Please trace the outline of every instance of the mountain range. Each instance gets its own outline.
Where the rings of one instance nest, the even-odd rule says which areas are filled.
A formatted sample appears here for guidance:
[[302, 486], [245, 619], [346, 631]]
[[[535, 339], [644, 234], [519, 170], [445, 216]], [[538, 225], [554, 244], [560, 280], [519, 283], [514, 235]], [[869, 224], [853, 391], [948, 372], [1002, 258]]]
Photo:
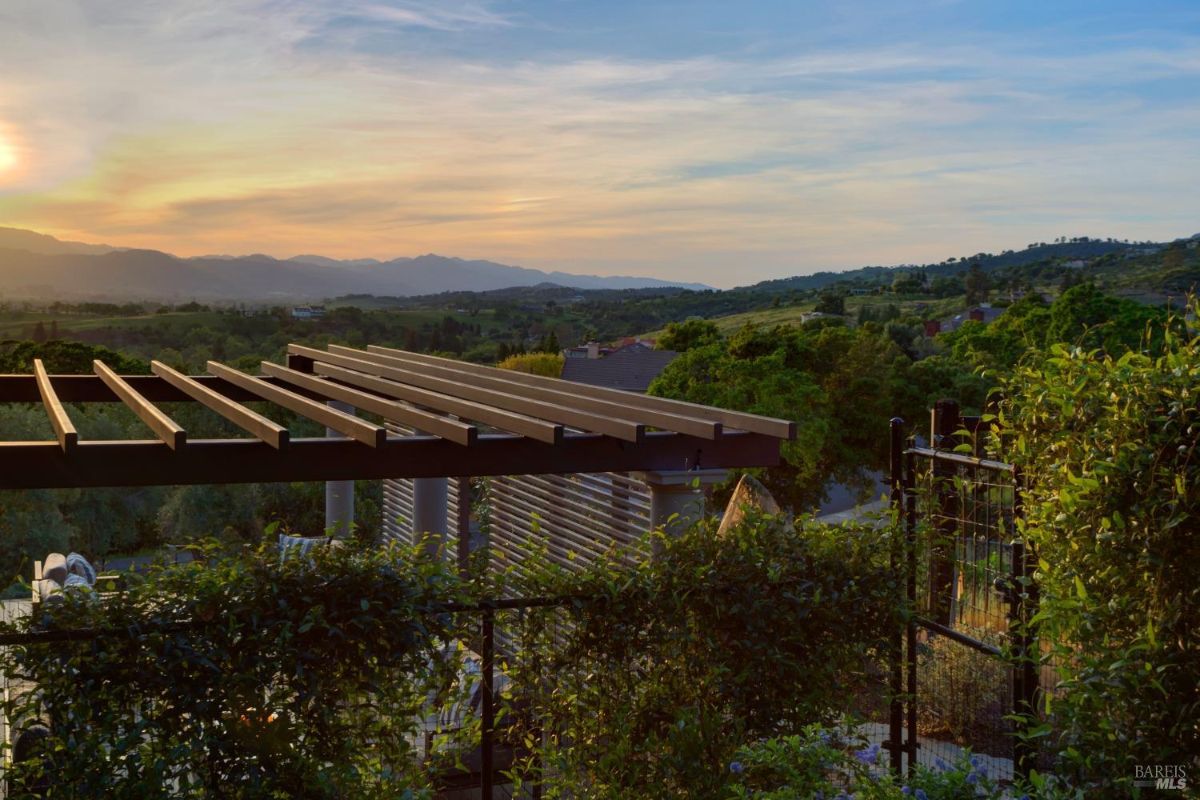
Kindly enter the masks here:
[[0, 295], [7, 299], [206, 301], [251, 301], [310, 302], [347, 294], [409, 296], [454, 291], [481, 291], [547, 283], [581, 289], [611, 289], [673, 287], [708, 289], [706, 285], [629, 276], [580, 275], [557, 271], [548, 272], [482, 260], [467, 260], [430, 254], [381, 261], [374, 259], [339, 260], [317, 255], [301, 255], [282, 260], [267, 255], [179, 257], [164, 252], [64, 241], [28, 230], [0, 227]]

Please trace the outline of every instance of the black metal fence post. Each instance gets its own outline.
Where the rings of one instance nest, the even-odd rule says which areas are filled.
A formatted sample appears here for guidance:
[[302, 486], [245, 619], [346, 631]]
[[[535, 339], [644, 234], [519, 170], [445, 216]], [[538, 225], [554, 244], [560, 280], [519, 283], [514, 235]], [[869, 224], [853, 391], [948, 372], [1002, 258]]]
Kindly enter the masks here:
[[[903, 653], [902, 628], [898, 625], [891, 636], [890, 661], [889, 737], [886, 746], [890, 756], [890, 770], [897, 776], [901, 774], [903, 741], [902, 667]], [[890, 419], [890, 500], [897, 524], [902, 524], [904, 510], [903, 477], [904, 421], [898, 417]], [[906, 569], [907, 563], [901, 566], [901, 537], [896, 535], [891, 548], [890, 566], [893, 575], [900, 575], [902, 568]]]
[[904, 499], [907, 594], [910, 611], [906, 627], [907, 707], [907, 734], [906, 751], [908, 756], [907, 773], [911, 776], [914, 772], [917, 759], [918, 739], [917, 724], [917, 632], [915, 616], [917, 592], [917, 539], [916, 535], [917, 501], [915, 489], [916, 471], [915, 454], [909, 453], [905, 457], [902, 495]]
[[493, 796], [494, 764], [494, 679], [494, 608], [485, 608], [482, 613], [481, 678], [482, 693], [481, 700], [481, 797], [485, 800], [490, 800]]
[[[930, 555], [929, 613], [933, 620], [942, 625], [950, 625], [954, 590], [954, 547], [957, 530], [956, 515], [953, 507], [956, 499], [953, 483], [954, 467], [944, 462], [935, 459], [932, 464], [936, 503], [934, 511], [936, 521]], [[938, 450], [953, 450], [954, 434], [960, 426], [959, 407], [956, 401], [943, 399], [936, 402], [932, 415], [931, 434], [931, 447]]]

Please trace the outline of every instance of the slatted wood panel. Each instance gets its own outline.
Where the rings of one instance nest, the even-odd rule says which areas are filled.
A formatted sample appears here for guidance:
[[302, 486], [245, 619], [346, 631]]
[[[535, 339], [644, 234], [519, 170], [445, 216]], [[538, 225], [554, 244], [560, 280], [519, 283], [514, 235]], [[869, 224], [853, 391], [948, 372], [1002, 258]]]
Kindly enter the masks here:
[[614, 547], [632, 559], [646, 556], [639, 539], [650, 529], [650, 495], [644, 483], [624, 473], [586, 473], [587, 474], [510, 476], [490, 479], [490, 509], [489, 544], [493, 569], [511, 569], [518, 582], [523, 572], [522, 564], [531, 554], [544, 548], [553, 561], [570, 569], [578, 569]]

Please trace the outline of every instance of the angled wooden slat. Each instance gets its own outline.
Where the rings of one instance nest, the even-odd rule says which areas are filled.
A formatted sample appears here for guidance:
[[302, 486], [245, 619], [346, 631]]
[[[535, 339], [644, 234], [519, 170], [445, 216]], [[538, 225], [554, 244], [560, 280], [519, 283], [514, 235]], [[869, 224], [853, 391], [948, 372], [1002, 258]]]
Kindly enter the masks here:
[[477, 375], [490, 375], [502, 371], [507, 378], [529, 386], [551, 388], [561, 388], [562, 383], [569, 383], [573, 390], [594, 397], [627, 404], [633, 407], [652, 409], [720, 422], [728, 427], [783, 439], [795, 439], [797, 427], [796, 422], [728, 410], [683, 401], [654, 397], [626, 391], [566, 382], [562, 380], [479, 365], [374, 345], [370, 345], [359, 357], [365, 358], [371, 355], [398, 356], [422, 362], [452, 367]]
[[319, 402], [307, 398], [215, 361], [208, 361], [206, 365], [208, 372], [275, 404], [299, 414], [358, 441], [373, 447], [379, 447], [387, 441], [387, 433], [385, 428], [368, 423], [351, 414], [344, 413]]
[[43, 404], [60, 445], [65, 452], [69, 452], [78, 442], [78, 434], [58, 396], [55, 391], [41, 359], [35, 359], [33, 363], [38, 390]]
[[276, 449], [285, 448], [289, 440], [289, 433], [288, 429], [205, 386], [161, 362], [155, 360], [150, 363], [152, 372], [193, 399]]
[[[366, 353], [370, 360], [462, 383], [468, 383], [534, 400], [546, 401], [581, 410], [629, 420], [667, 430], [712, 440], [721, 434], [722, 423], [715, 421], [631, 405], [625, 398], [620, 402], [593, 397], [574, 389], [575, 384], [559, 380], [557, 387], [535, 387], [508, 378], [505, 370], [496, 370], [486, 373], [476, 373], [440, 364], [416, 361], [405, 357], [370, 353]], [[338, 345], [329, 345], [329, 352], [352, 357], [361, 357], [365, 351]]]
[[407, 369], [342, 355], [338, 353], [311, 350], [300, 355], [319, 357], [321, 361], [385, 377], [391, 380], [510, 411], [566, 425], [585, 431], [600, 433], [629, 442], [641, 442], [645, 433], [645, 426], [622, 418], [604, 416], [554, 403], [481, 387], [473, 381], [455, 381]]
[[386, 419], [411, 425], [425, 432], [468, 446], [477, 441], [478, 427], [417, 409], [394, 400], [387, 399], [269, 362], [263, 361], [260, 367], [264, 373], [296, 386], [302, 387], [328, 398], [348, 403], [363, 410], [380, 415]]
[[426, 390], [323, 362], [318, 362], [314, 368], [317, 373], [359, 388], [407, 401], [472, 420], [549, 444], [561, 443], [564, 433], [564, 426], [519, 414]]
[[100, 360], [93, 361], [94, 372], [156, 435], [172, 449], [177, 450], [183, 448], [186, 442], [186, 431], [138, 392]]

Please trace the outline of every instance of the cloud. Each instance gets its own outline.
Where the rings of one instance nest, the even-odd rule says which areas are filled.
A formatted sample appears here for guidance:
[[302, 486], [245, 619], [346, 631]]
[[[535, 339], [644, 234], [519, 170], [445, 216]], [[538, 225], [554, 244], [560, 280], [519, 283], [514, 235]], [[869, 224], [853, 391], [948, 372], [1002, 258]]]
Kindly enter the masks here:
[[[921, 40], [802, 48], [792, 53], [697, 52], [650, 60], [623, 54], [530, 49], [515, 56], [463, 55], [461, 42], [520, 34], [525, 17], [487, 4], [214, 0], [205, 4], [102, 0], [73, 4], [12, 0], [0, 8], [0, 128], [15, 142], [23, 166], [0, 175], [0, 223], [177, 252], [322, 252], [343, 257], [436, 251], [555, 268], [666, 275], [721, 284], [822, 268], [924, 260], [1066, 234], [1170, 236], [1189, 231], [1197, 212], [1200, 42], [1182, 34], [1059, 48], [1026, 35], [974, 34], [934, 47]], [[377, 46], [382, 30], [394, 48]]]

